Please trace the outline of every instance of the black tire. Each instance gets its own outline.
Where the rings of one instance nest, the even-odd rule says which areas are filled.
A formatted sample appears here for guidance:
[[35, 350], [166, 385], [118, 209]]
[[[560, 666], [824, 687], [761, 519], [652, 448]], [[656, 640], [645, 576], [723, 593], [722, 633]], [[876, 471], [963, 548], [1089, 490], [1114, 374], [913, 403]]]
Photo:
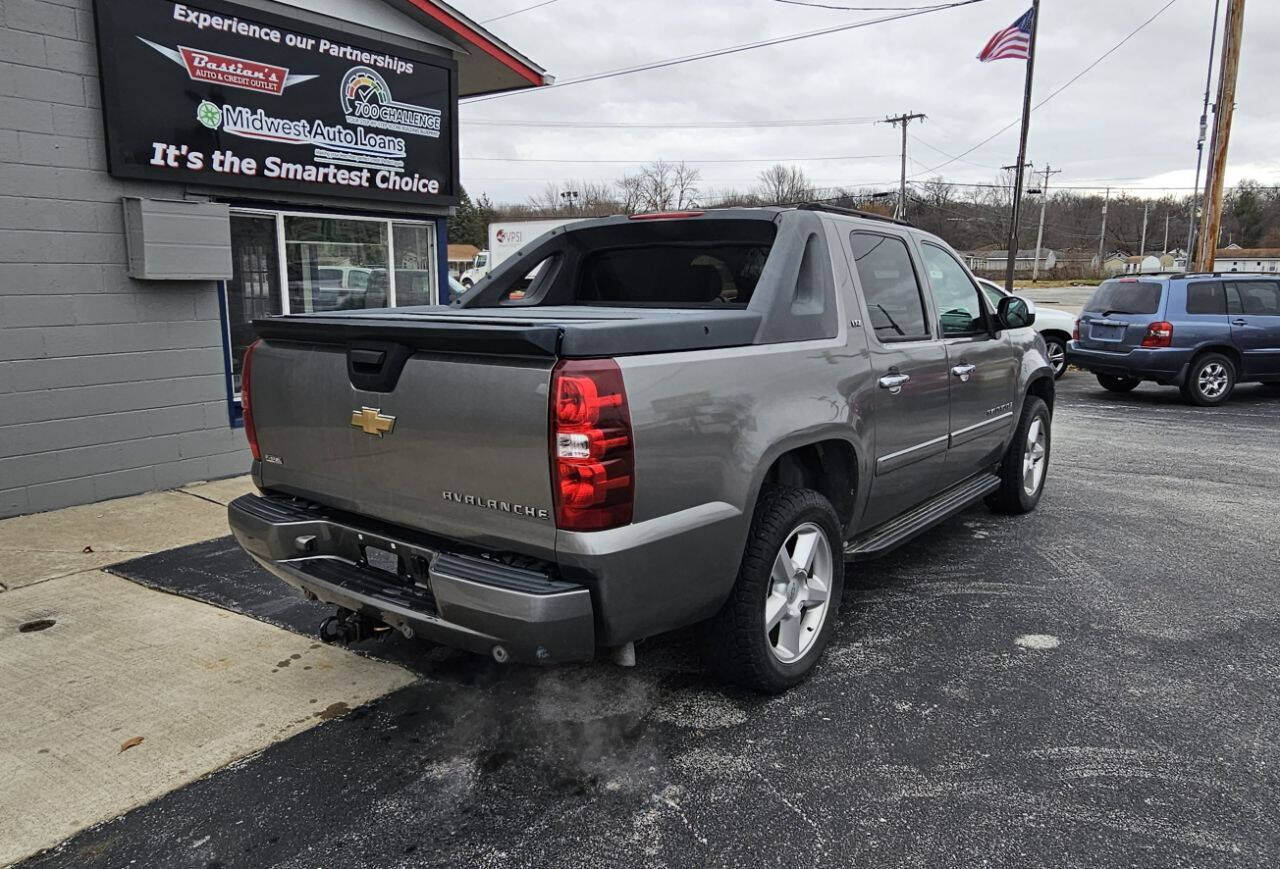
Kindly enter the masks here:
[[[771, 486], [763, 490], [757, 504], [737, 580], [720, 612], [699, 627], [699, 645], [708, 670], [725, 681], [762, 693], [778, 694], [807, 679], [830, 639], [843, 590], [843, 548], [838, 517], [828, 500], [813, 490]], [[817, 634], [799, 659], [786, 663], [775, 654], [770, 632], [766, 634], [764, 618], [766, 601], [774, 587], [770, 577], [775, 561], [795, 531], [810, 523], [823, 531], [831, 551], [831, 578], [825, 615]]]
[[1187, 402], [1197, 406], [1208, 407], [1221, 405], [1229, 399], [1235, 387], [1237, 375], [1235, 363], [1224, 354], [1209, 352], [1195, 358], [1189, 366], [1185, 381], [1180, 387], [1181, 394]]
[[[1061, 338], [1054, 336], [1044, 336], [1051, 366], [1054, 372], [1054, 379], [1060, 379], [1067, 371], [1069, 366], [1066, 358], [1067, 342]], [[1057, 363], [1054, 362], [1055, 357], [1061, 361]]]
[[[1048, 473], [1052, 441], [1051, 434], [1051, 416], [1044, 401], [1037, 396], [1027, 396], [1024, 403], [1022, 414], [998, 472], [1001, 482], [1000, 488], [986, 498], [986, 502], [993, 511], [1006, 514], [1026, 514], [1036, 509], [1043, 492]], [[1036, 421], [1040, 421], [1043, 440], [1042, 468], [1033, 492], [1028, 492], [1025, 483], [1027, 468], [1025, 461], [1030, 446], [1028, 435]]]
[[464, 289], [469, 290], [473, 287], [473, 282], [469, 279], [465, 279], [460, 282]]
[[1116, 393], [1129, 393], [1139, 385], [1140, 380], [1133, 378], [1120, 377], [1102, 374], [1095, 374], [1096, 378], [1099, 384], [1106, 390]]

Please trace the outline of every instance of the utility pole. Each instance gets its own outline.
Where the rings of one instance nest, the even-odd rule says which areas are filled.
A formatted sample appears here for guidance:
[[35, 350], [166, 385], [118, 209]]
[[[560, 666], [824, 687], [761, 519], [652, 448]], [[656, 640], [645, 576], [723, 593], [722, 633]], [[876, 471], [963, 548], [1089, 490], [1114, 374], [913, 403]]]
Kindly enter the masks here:
[[899, 116], [886, 118], [882, 123], [900, 125], [902, 138], [901, 151], [901, 171], [899, 196], [894, 215], [895, 219], [904, 219], [906, 212], [907, 146], [907, 129], [910, 122], [914, 120], [925, 121], [926, 115], [918, 113], [908, 113]]
[[1168, 254], [1169, 233], [1171, 212], [1167, 212], [1166, 215], [1165, 227], [1164, 244], [1161, 253]]
[[1099, 245], [1098, 263], [1100, 275], [1104, 272], [1105, 244], [1110, 190], [1108, 186], [1102, 209], [1102, 220]]
[[1043, 172], [1044, 178], [1041, 190], [1041, 206], [1035, 253], [1034, 258], [1032, 279], [1033, 283], [1037, 281], [1040, 263], [1040, 254], [1043, 240], [1049, 181], [1051, 175], [1060, 174], [1062, 170], [1052, 170], [1047, 163]]
[[1025, 163], [1031, 110], [1039, 19], [1040, 0], [1032, 0], [1030, 13], [1032, 17], [1026, 66], [1019, 149], [1016, 163], [1019, 167], [1016, 178], [1010, 226], [1009, 255], [1006, 270], [1006, 290], [1012, 294], [1015, 274], [1017, 248], [1019, 247], [1019, 221], [1023, 183], [1023, 174], [1021, 166]]
[[1214, 60], [1217, 42], [1217, 31], [1221, 0], [1215, 0], [1211, 34], [1211, 41], [1202, 112], [1199, 122], [1199, 135], [1197, 143], [1197, 157], [1195, 177], [1189, 217], [1185, 261], [1186, 270], [1194, 269], [1195, 254], [1194, 256], [1196, 226], [1200, 216], [1200, 183], [1207, 129], [1207, 120], [1210, 102]]
[[1219, 235], [1221, 230], [1223, 189], [1225, 178], [1226, 161], [1232, 124], [1240, 58], [1245, 0], [1228, 0], [1224, 25], [1223, 50], [1207, 179], [1205, 210], [1201, 221], [1198, 245], [1197, 268], [1202, 271], [1213, 271]]
[[1145, 257], [1145, 248], [1147, 232], [1148, 222], [1149, 203], [1144, 203], [1143, 223], [1142, 228], [1139, 257]]
[[[1033, 168], [1033, 164], [1029, 162], [1022, 162], [1017, 164], [1002, 166], [1002, 171], [1011, 171], [1015, 173], [1014, 189], [1012, 194], [1013, 198], [1011, 205], [1010, 218], [1013, 223], [1010, 228], [1010, 241], [1016, 240], [1019, 228], [1016, 223], [1020, 220], [1022, 194], [1024, 185], [1024, 174], [1026, 170]], [[1006, 270], [1007, 289], [1012, 292], [1012, 278], [1013, 272], [1016, 267], [1017, 251], [1016, 246], [1008, 251]]]

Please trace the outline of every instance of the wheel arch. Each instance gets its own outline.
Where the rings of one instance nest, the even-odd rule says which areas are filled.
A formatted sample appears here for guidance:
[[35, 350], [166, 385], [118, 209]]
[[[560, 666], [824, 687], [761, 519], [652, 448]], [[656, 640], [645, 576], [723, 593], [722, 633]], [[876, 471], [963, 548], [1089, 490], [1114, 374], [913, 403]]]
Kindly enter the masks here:
[[1201, 357], [1208, 353], [1218, 353], [1230, 359], [1235, 367], [1236, 381], [1240, 380], [1243, 373], [1243, 357], [1239, 350], [1233, 345], [1214, 342], [1198, 346], [1193, 352], [1188, 367], [1188, 374], [1191, 366]]
[[1024, 395], [1024, 404], [1026, 397], [1033, 396], [1041, 398], [1047, 406], [1051, 414], [1053, 413], [1056, 394], [1056, 385], [1052, 375], [1038, 375], [1028, 382]]
[[836, 512], [843, 530], [847, 530], [857, 510], [860, 492], [859, 481], [864, 479], [864, 470], [859, 463], [864, 454], [850, 438], [833, 432], [825, 432], [807, 437], [788, 439], [777, 444], [767, 452], [760, 466], [760, 471], [753, 485], [749, 504], [751, 509], [758, 502], [762, 488], [771, 483], [815, 490], [826, 497]]

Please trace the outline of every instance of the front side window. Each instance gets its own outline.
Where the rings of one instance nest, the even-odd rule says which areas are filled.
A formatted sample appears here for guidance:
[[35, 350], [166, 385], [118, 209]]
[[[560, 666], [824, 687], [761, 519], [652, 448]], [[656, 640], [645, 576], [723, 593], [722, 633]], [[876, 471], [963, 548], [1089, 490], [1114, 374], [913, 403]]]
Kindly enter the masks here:
[[929, 337], [922, 294], [907, 246], [901, 238], [873, 233], [854, 231], [849, 238], [859, 282], [875, 335], [882, 342], [920, 339]]
[[1248, 315], [1263, 316], [1280, 316], [1280, 285], [1272, 281], [1236, 281], [1235, 287], [1240, 300], [1241, 313]]
[[946, 336], [963, 336], [987, 332], [984, 308], [976, 286], [960, 264], [949, 253], [933, 244], [926, 243], [921, 245], [921, 254], [935, 302], [938, 308], [942, 334]]

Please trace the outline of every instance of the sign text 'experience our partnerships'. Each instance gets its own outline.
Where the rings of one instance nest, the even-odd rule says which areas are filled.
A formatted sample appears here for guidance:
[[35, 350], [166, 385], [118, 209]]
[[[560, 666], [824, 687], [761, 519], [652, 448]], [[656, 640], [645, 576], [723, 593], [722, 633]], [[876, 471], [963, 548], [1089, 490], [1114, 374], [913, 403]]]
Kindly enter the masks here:
[[96, 9], [110, 172], [121, 177], [445, 206], [457, 202], [457, 69], [453, 60], [363, 39], [214, 0], [193, 5], [162, 0], [97, 0]]

